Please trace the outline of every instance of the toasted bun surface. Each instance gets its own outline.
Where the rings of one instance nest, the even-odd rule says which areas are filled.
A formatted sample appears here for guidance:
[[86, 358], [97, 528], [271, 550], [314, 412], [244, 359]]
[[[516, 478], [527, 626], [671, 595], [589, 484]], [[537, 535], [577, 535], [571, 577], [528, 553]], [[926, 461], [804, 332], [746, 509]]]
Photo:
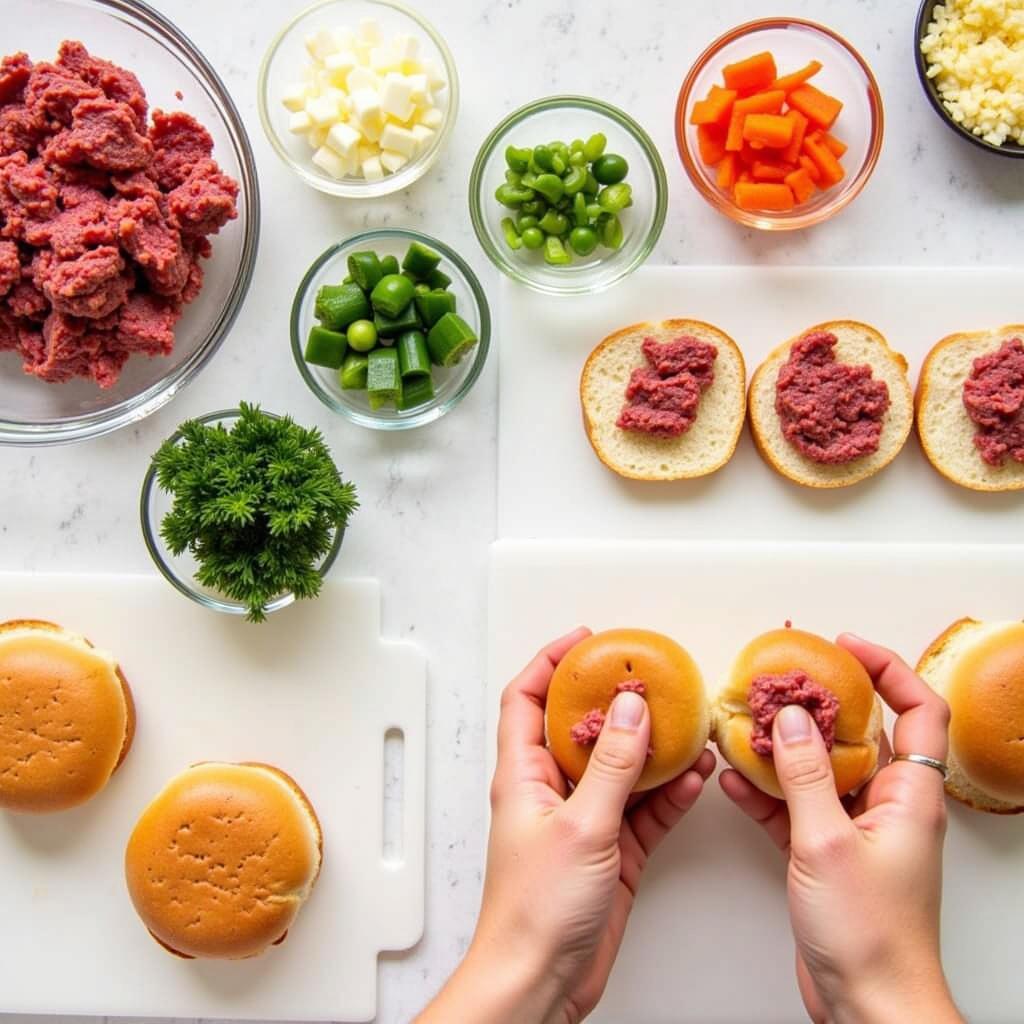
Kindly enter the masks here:
[[35, 620], [15, 620], [0, 624], [0, 808], [20, 812], [54, 812], [80, 805], [101, 791], [127, 754], [134, 734], [135, 714], [130, 689], [113, 656], [92, 646], [87, 639], [52, 623]]
[[[589, 356], [582, 371], [580, 388], [584, 425], [593, 450], [607, 467], [620, 475], [634, 480], [663, 481], [697, 477], [717, 471], [730, 459], [738, 443], [745, 416], [745, 366], [742, 354], [733, 339], [714, 326], [697, 320], [673, 319], [655, 323], [643, 323], [624, 328], [605, 338]], [[663, 344], [685, 334], [717, 347], [718, 353], [714, 365], [714, 381], [701, 398], [697, 418], [689, 430], [677, 438], [660, 438], [615, 426], [626, 400], [625, 393], [633, 370], [648, 365], [640, 347], [648, 336]]]
[[916, 396], [918, 433], [925, 453], [936, 470], [953, 482], [976, 491], [1012, 491], [1024, 489], [1024, 464], [1007, 457], [999, 468], [985, 464], [973, 442], [977, 429], [967, 412], [963, 402], [963, 387], [973, 368], [974, 359], [996, 352], [1006, 340], [1024, 336], [1024, 325], [1009, 325], [998, 330], [959, 333], [946, 337], [935, 345], [926, 358], [922, 368]]
[[[891, 349], [883, 336], [874, 327], [854, 321], [845, 320], [822, 323], [811, 327], [774, 350], [754, 373], [750, 383], [749, 404], [751, 431], [758, 450], [767, 463], [784, 476], [799, 484], [813, 488], [836, 488], [852, 485], [877, 473], [896, 457], [906, 442], [913, 424], [913, 404], [905, 357]], [[779, 371], [789, 358], [792, 345], [812, 331], [825, 331], [836, 335], [838, 340], [834, 350], [837, 362], [849, 365], [871, 365], [874, 378], [887, 383], [891, 404], [884, 417], [878, 451], [843, 464], [820, 464], [804, 456], [784, 436], [776, 407], [776, 384]]]
[[132, 901], [143, 922], [161, 945], [180, 956], [231, 959], [255, 956], [283, 938], [316, 881], [322, 860], [322, 834], [313, 807], [294, 781], [284, 773], [267, 765], [209, 762], [196, 765], [174, 777], [142, 813], [129, 840], [125, 857], [126, 880]]
[[881, 707], [868, 673], [856, 658], [847, 651], [817, 635], [794, 629], [778, 629], [757, 637], [738, 655], [717, 697], [714, 708], [714, 738], [725, 759], [761, 790], [781, 799], [783, 794], [771, 757], [756, 754], [751, 745], [753, 723], [748, 702], [751, 683], [759, 675], [780, 675], [799, 669], [838, 698], [839, 710], [835, 726], [835, 742], [830, 755], [838, 793], [843, 796], [861, 786], [876, 770], [882, 722]]
[[1024, 813], [1024, 624], [1017, 622], [980, 622], [966, 617], [951, 625], [928, 648], [918, 663], [917, 671], [949, 704], [951, 713], [948, 794], [976, 809], [1001, 814]]
[[633, 629], [615, 629], [598, 633], [580, 642], [565, 655], [554, 672], [547, 699], [546, 724], [549, 748], [563, 774], [575, 784], [582, 776], [594, 747], [576, 742], [570, 732], [592, 709], [607, 712], [620, 683], [638, 680], [643, 682], [651, 719], [651, 754], [635, 788], [637, 792], [656, 787], [680, 774], [694, 763], [706, 745], [710, 726], [709, 709], [700, 672], [688, 653], [674, 641], [656, 632]]

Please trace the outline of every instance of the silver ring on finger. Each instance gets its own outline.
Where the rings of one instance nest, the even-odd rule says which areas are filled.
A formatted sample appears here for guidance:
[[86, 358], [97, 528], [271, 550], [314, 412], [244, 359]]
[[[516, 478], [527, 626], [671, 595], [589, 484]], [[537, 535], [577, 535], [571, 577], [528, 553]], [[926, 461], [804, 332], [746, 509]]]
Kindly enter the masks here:
[[948, 779], [949, 773], [949, 767], [945, 762], [925, 755], [910, 753], [908, 754], [895, 754], [891, 757], [890, 762], [904, 761], [932, 768], [940, 772], [944, 780]]

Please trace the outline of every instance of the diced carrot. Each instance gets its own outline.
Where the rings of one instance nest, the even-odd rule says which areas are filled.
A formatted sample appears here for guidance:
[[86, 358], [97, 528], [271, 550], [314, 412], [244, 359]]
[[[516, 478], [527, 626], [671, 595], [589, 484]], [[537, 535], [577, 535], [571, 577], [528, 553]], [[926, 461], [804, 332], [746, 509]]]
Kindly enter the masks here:
[[737, 179], [737, 183], [748, 183], [753, 181], [753, 179], [749, 169], [745, 169], [741, 171]]
[[774, 58], [770, 52], [765, 51], [754, 55], [744, 60], [727, 65], [723, 69], [723, 78], [727, 88], [749, 93], [762, 90], [771, 85], [778, 75]]
[[843, 104], [835, 98], [808, 84], [802, 84], [788, 93], [788, 102], [790, 106], [798, 110], [808, 118], [813, 124], [826, 130], [831, 127], [841, 111]]
[[806, 169], [802, 167], [792, 171], [785, 176], [784, 181], [792, 190], [797, 203], [804, 203], [809, 199], [815, 190], [815, 185]]
[[747, 167], [751, 167], [755, 161], [761, 158], [761, 153], [753, 148], [749, 143], [745, 143], [737, 155], [741, 162]]
[[819, 184], [821, 180], [821, 173], [812, 159], [807, 155], [802, 153], [799, 157], [798, 162], [800, 167], [806, 171], [814, 184]]
[[842, 157], [848, 149], [847, 145], [835, 136], [825, 131], [821, 136], [822, 140], [827, 147], [837, 159]]
[[803, 147], [804, 151], [816, 165], [821, 175], [821, 181], [817, 183], [821, 189], [829, 188], [841, 181], [845, 174], [843, 167], [820, 138], [808, 137], [804, 139]]
[[743, 145], [743, 120], [749, 114], [780, 114], [786, 95], [782, 90], [775, 90], [760, 93], [736, 100], [732, 108], [726, 142], [726, 150], [739, 151]]
[[805, 67], [797, 71], [778, 78], [770, 85], [770, 89], [781, 89], [787, 92], [802, 84], [818, 73], [824, 67], [818, 60], [811, 60]]
[[738, 182], [734, 191], [734, 197], [737, 205], [743, 210], [785, 211], [792, 210], [795, 205], [794, 194], [788, 185], [774, 183]]
[[798, 160], [808, 123], [807, 118], [801, 113], [793, 108], [787, 111], [786, 117], [793, 121], [793, 133], [789, 144], [781, 154], [783, 160], [795, 164]]
[[726, 127], [710, 124], [702, 124], [697, 127], [698, 147], [701, 159], [705, 164], [714, 165], [718, 163], [725, 154], [725, 141]]
[[690, 123], [695, 125], [708, 124], [727, 124], [733, 103], [737, 96], [736, 90], [724, 89], [717, 85], [713, 85], [707, 97], [693, 105], [690, 118]]
[[725, 190], [731, 190], [736, 181], [738, 174], [738, 158], [736, 153], [726, 153], [719, 163], [717, 168], [716, 179], [716, 184], [721, 188]]
[[744, 118], [743, 129], [743, 138], [753, 145], [759, 142], [764, 146], [779, 149], [785, 148], [791, 140], [794, 126], [794, 122], [787, 117], [775, 114], [749, 114]]
[[751, 166], [751, 175], [755, 181], [783, 181], [794, 170], [793, 165], [771, 160], [758, 160]]

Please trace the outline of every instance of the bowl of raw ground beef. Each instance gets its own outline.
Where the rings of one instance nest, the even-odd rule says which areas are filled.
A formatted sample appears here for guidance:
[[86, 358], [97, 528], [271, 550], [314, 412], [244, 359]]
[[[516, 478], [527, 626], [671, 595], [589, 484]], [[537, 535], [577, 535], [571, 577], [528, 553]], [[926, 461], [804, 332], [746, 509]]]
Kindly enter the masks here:
[[97, 436], [142, 419], [170, 399], [208, 363], [232, 324], [248, 289], [256, 253], [259, 219], [257, 180], [250, 145], [237, 111], [215, 72], [187, 38], [160, 15], [135, 0], [5, 0], [5, 30], [0, 48], [0, 443], [49, 444]]

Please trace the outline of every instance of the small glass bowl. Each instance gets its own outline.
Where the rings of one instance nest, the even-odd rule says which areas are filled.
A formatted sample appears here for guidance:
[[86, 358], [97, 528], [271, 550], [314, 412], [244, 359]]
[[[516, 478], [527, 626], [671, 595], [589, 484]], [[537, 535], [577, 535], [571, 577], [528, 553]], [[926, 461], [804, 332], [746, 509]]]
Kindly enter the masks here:
[[[598, 292], [618, 283], [646, 260], [659, 238], [666, 217], [668, 187], [664, 166], [654, 144], [643, 128], [626, 113], [600, 100], [579, 96], [562, 95], [541, 99], [518, 109], [503, 119], [485, 140], [474, 162], [469, 185], [469, 205], [473, 226], [484, 252], [502, 273], [540, 292], [564, 295]], [[542, 250], [509, 249], [501, 228], [501, 220], [514, 212], [498, 203], [493, 193], [505, 180], [507, 145], [528, 148], [560, 138], [567, 143], [575, 138], [585, 139], [599, 131], [607, 136], [607, 152], [624, 156], [630, 165], [626, 182], [632, 186], [633, 204], [619, 215], [625, 232], [622, 246], [615, 251], [599, 246], [589, 258], [574, 256], [569, 266], [552, 266], [544, 262]]]
[[[714, 208], [740, 224], [764, 230], [795, 230], [824, 222], [844, 208], [861, 192], [875, 168], [881, 149], [884, 130], [883, 104], [875, 77], [864, 59], [847, 41], [827, 27], [802, 19], [778, 17], [753, 21], [734, 28], [711, 43], [698, 58], [683, 82], [678, 98], [675, 117], [677, 147], [684, 169], [699, 192]], [[811, 82], [844, 102], [835, 133], [849, 148], [841, 160], [847, 174], [839, 184], [826, 191], [816, 191], [811, 199], [788, 212], [753, 211], [740, 209], [729, 194], [717, 187], [714, 168], [704, 164], [699, 157], [696, 127], [688, 123], [693, 103], [707, 95], [712, 84], [722, 85], [722, 67], [765, 50], [773, 52], [781, 75], [794, 71], [816, 58], [824, 66]]]
[[[455, 407], [470, 390], [482, 372], [489, 350], [491, 330], [490, 310], [482, 286], [472, 269], [453, 249], [435, 238], [412, 230], [398, 229], [378, 229], [361, 233], [327, 249], [313, 263], [298, 286], [291, 312], [290, 331], [293, 356], [300, 373], [309, 388], [328, 408], [361, 426], [381, 430], [400, 430], [414, 428], [435, 421]], [[442, 255], [440, 269], [452, 278], [449, 288], [456, 298], [456, 311], [476, 332], [479, 340], [470, 353], [455, 366], [448, 369], [435, 368], [435, 397], [428, 403], [403, 411], [386, 407], [371, 409], [365, 391], [341, 389], [338, 371], [305, 362], [304, 351], [310, 329], [316, 322], [314, 315], [315, 294], [323, 284], [339, 284], [348, 273], [347, 260], [351, 253], [361, 250], [371, 250], [382, 256], [390, 253], [401, 261], [410, 243], [419, 242]]]
[[915, 49], [915, 64], [920, 83], [932, 107], [950, 129], [975, 146], [990, 153], [1009, 158], [1024, 159], [1024, 145], [1008, 140], [1001, 145], [996, 145], [975, 134], [969, 129], [955, 120], [945, 106], [934, 79], [928, 76], [928, 62], [921, 48], [922, 41], [928, 33], [928, 27], [934, 17], [934, 9], [942, 0], [922, 0], [915, 25], [914, 45]]
[[[141, 494], [140, 509], [142, 532], [146, 546], [158, 570], [173, 587], [188, 598], [207, 608], [234, 615], [246, 615], [246, 606], [200, 585], [195, 578], [197, 562], [187, 550], [178, 556], [171, 553], [161, 534], [160, 525], [164, 517], [172, 509], [173, 499], [157, 483], [155, 466], [151, 463], [144, 478]], [[232, 409], [213, 412], [195, 419], [199, 424], [228, 426], [240, 417], [240, 409]], [[341, 547], [345, 530], [336, 530], [331, 546], [318, 569], [321, 576], [325, 575], [334, 563]], [[268, 614], [292, 604], [296, 599], [293, 593], [285, 592], [264, 606], [263, 611]], [[176, 431], [169, 440], [175, 443], [182, 438], [181, 431]], [[279, 415], [262, 410], [265, 416], [277, 419]]]
[[[383, 196], [407, 188], [424, 175], [436, 161], [454, 126], [459, 102], [459, 83], [454, 59], [444, 40], [434, 27], [418, 13], [397, 0], [319, 0], [292, 18], [272, 41], [262, 61], [258, 75], [257, 96], [259, 116], [269, 142], [280, 158], [306, 183], [325, 193], [345, 198], [370, 198]], [[292, 134], [287, 127], [288, 112], [282, 102], [283, 90], [288, 84], [301, 78], [303, 68], [311, 61], [304, 43], [306, 35], [323, 28], [334, 30], [348, 26], [355, 30], [363, 17], [378, 20], [385, 36], [406, 32], [418, 38], [425, 56], [444, 68], [447, 86], [440, 94], [444, 120], [437, 130], [431, 146], [397, 171], [378, 181], [369, 181], [355, 177], [336, 179], [323, 172], [312, 162], [313, 150], [303, 135]]]

